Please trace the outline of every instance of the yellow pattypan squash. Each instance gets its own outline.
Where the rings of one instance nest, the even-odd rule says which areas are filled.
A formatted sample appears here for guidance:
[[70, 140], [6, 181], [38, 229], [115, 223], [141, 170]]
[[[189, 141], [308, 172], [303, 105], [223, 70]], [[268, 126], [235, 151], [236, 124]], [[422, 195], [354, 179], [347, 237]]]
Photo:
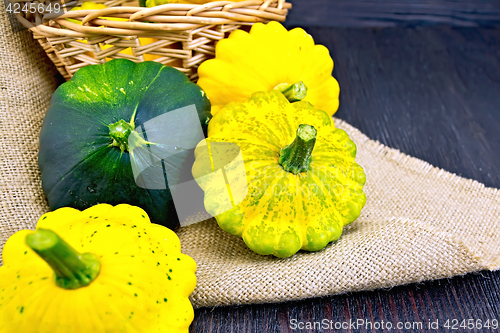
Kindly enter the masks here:
[[194, 317], [193, 309], [188, 297], [194, 289], [196, 282], [194, 260], [180, 252], [180, 243], [176, 234], [167, 228], [151, 223], [146, 213], [138, 207], [123, 204], [114, 207], [106, 204], [99, 204], [81, 212], [72, 208], [62, 208], [44, 215], [39, 219], [36, 231], [22, 230], [13, 235], [7, 242], [3, 251], [4, 266], [0, 268], [0, 333], [66, 333], [115, 332], [188, 332], [188, 328]]
[[[90, 1], [82, 2], [82, 5], [71, 9], [72, 11], [81, 10], [96, 10], [108, 8], [103, 4], [95, 3]], [[143, 46], [153, 43], [159, 40], [154, 38], [141, 37], [139, 40], [140, 45]], [[161, 57], [157, 55], [144, 54], [144, 61], [152, 61]], [[118, 52], [120, 53], [129, 55], [133, 55], [132, 49], [130, 47]], [[129, 20], [122, 18], [104, 17], [104, 19], [127, 22]], [[108, 44], [100, 43], [101, 50], [105, 50], [110, 48], [113, 46]], [[66, 19], [69, 21], [75, 23], [81, 24], [81, 21], [76, 20], [72, 19]], [[87, 55], [94, 57], [93, 52], [86, 52]], [[79, 40], [79, 42], [87, 43], [87, 40]], [[112, 58], [106, 58], [109, 62]]]
[[[214, 215], [220, 227], [227, 232], [241, 237], [250, 249], [259, 254], [288, 257], [300, 250], [317, 251], [340, 237], [344, 226], [354, 221], [367, 201], [363, 189], [366, 178], [364, 171], [355, 161], [357, 148], [344, 130], [336, 129], [329, 115], [302, 101], [291, 103], [279, 91], [272, 91], [254, 93], [246, 103], [230, 103], [213, 117], [208, 126], [208, 138], [200, 143], [195, 151], [196, 159], [192, 169], [193, 175], [205, 193], [205, 207], [210, 214]], [[238, 162], [232, 162], [234, 155], [228, 142], [235, 144], [240, 148], [247, 180], [241, 181], [241, 172], [234, 172], [238, 167]], [[225, 205], [221, 195], [225, 191], [230, 192], [230, 205]], [[225, 172], [224, 178], [215, 176], [222, 167]]]
[[321, 45], [315, 45], [313, 38], [302, 29], [298, 28], [288, 31], [279, 23], [274, 21], [267, 24], [257, 23], [253, 25], [249, 33], [241, 30], [236, 30], [226, 39], [219, 41], [216, 47], [216, 54], [214, 59], [208, 60], [201, 64], [198, 71], [199, 77], [198, 83], [206, 93], [212, 104], [212, 114], [215, 114], [230, 101], [245, 102], [253, 92], [270, 90], [274, 88], [281, 90], [286, 87], [302, 81], [308, 90], [304, 100], [309, 102], [316, 108], [324, 111], [332, 116], [338, 108], [339, 86], [337, 81], [332, 77], [333, 63], [327, 48]]

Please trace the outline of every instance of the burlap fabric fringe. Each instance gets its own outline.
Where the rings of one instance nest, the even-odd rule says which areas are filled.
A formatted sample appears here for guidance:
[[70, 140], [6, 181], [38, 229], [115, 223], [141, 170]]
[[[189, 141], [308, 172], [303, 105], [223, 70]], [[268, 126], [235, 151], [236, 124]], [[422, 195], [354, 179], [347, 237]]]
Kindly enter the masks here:
[[[342, 238], [318, 253], [300, 253], [286, 260], [260, 256], [248, 250], [241, 240], [221, 231], [213, 219], [183, 228], [178, 232], [184, 252], [192, 256], [198, 263], [198, 285], [191, 299], [196, 307], [249, 303], [277, 302], [353, 291], [395, 286], [400, 284], [447, 277], [485, 269], [496, 270], [500, 265], [500, 191], [486, 187], [478, 182], [461, 178], [371, 140], [356, 129], [337, 119], [337, 126], [346, 130], [358, 146], [357, 161], [365, 168], [367, 175], [366, 193], [368, 200], [360, 218], [345, 229]], [[48, 209], [41, 187], [37, 163], [38, 136], [43, 116], [56, 85], [55, 72], [38, 44], [31, 37], [27, 31], [13, 34], [2, 3], [0, 7], [0, 42], [1, 94], [0, 179], [1, 199], [0, 222], [0, 248], [8, 237], [19, 229], [34, 228], [38, 217]]]

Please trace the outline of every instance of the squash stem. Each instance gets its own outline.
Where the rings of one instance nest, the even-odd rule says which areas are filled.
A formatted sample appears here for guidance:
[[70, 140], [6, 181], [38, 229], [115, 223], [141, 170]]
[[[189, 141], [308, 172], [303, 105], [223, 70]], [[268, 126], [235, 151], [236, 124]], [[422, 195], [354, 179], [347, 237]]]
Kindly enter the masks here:
[[131, 124], [121, 119], [115, 123], [108, 125], [109, 130], [109, 134], [113, 140], [112, 145], [113, 146], [119, 147], [122, 152], [129, 151], [128, 140], [130, 135], [134, 129]]
[[280, 150], [280, 155], [278, 161], [285, 171], [290, 172], [296, 175], [302, 172], [307, 172], [311, 158], [311, 155], [315, 145], [316, 139], [317, 131], [312, 125], [302, 124], [298, 128], [295, 139], [291, 144]]
[[100, 262], [94, 253], [79, 253], [53, 231], [48, 229], [38, 229], [34, 232], [26, 236], [26, 244], [38, 254], [55, 272], [55, 281], [58, 286], [65, 289], [75, 289], [89, 285], [96, 278], [100, 271]]
[[306, 97], [307, 92], [307, 88], [303, 82], [301, 81], [291, 85], [287, 83], [278, 84], [278, 85], [274, 87], [274, 89], [280, 91], [291, 103], [299, 101]]

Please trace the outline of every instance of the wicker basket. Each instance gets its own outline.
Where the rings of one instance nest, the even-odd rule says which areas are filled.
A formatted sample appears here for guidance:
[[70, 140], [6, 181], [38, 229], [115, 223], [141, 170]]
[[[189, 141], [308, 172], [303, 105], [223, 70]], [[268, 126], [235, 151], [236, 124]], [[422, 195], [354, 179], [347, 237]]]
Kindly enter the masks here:
[[[150, 8], [139, 7], [137, 2], [128, 2], [124, 0], [94, 0], [93, 2], [105, 4], [108, 8], [97, 10], [74, 10], [55, 17], [51, 13], [16, 14], [16, 18], [26, 27], [31, 30], [59, 71], [68, 80], [80, 68], [90, 64], [99, 64], [117, 58], [124, 58], [137, 62], [150, 60], [174, 67], [185, 73], [192, 81], [197, 81], [197, 68], [205, 60], [214, 57], [216, 42], [228, 36], [230, 32], [244, 26], [249, 26], [257, 22], [284, 21], [291, 5], [284, 0], [246, 1], [239, 2], [217, 1], [201, 5], [187, 4], [167, 4]], [[13, 3], [18, 2], [48, 5], [51, 0], [9, 0]]]

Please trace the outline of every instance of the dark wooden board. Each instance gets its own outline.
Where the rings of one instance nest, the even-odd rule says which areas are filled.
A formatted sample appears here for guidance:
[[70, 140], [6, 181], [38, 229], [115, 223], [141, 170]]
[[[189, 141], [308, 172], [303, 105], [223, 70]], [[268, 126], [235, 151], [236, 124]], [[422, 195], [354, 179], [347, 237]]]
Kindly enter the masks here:
[[339, 80], [341, 88], [341, 107], [336, 115], [358, 128], [370, 137], [399, 150], [464, 177], [475, 179], [491, 187], [500, 187], [500, 36], [500, 29], [449, 28], [420, 27], [403, 29], [338, 29], [318, 28], [309, 30], [318, 43], [326, 45], [330, 50], [335, 63], [334, 76]]
[[355, 27], [382, 27], [408, 25], [424, 25], [447, 24], [457, 26], [472, 26], [500, 24], [500, 0], [456, 0], [452, 1], [446, 0], [399, 0], [395, 1], [377, 0], [287, 0], [293, 4], [293, 8], [290, 12], [287, 20], [290, 24], [310, 26]]
[[[336, 116], [357, 127], [371, 138], [461, 176], [478, 180], [488, 186], [500, 188], [500, 28], [460, 28], [442, 27], [357, 29], [319, 27], [306, 29], [318, 43], [328, 47], [335, 62], [334, 74], [341, 86], [340, 108]], [[496, 332], [500, 329], [468, 330], [457, 325], [457, 330], [444, 329], [445, 321], [469, 319], [485, 321], [495, 319], [500, 321], [500, 272], [479, 272], [455, 278], [397, 287], [387, 290], [368, 291], [285, 303], [197, 309], [191, 332], [422, 332]], [[423, 329], [394, 330], [371, 330], [364, 326], [338, 330], [320, 329], [292, 330], [291, 323], [294, 318], [298, 322], [312, 322], [324, 319], [339, 323], [360, 320], [369, 321], [373, 323], [422, 322]], [[439, 321], [440, 330], [430, 330], [427, 323]]]
[[[471, 275], [448, 280], [441, 280], [415, 285], [396, 287], [390, 290], [363, 292], [277, 304], [251, 305], [232, 307], [204, 308], [195, 311], [196, 315], [190, 332], [227, 332], [244, 333], [267, 332], [426, 332], [497, 332], [498, 330], [463, 329], [459, 326], [463, 319], [470, 319], [486, 321], [495, 318], [500, 321], [500, 299], [498, 291], [500, 287], [498, 274], [487, 272]], [[319, 329], [298, 329], [299, 323], [320, 322], [327, 320], [327, 327], [319, 327]], [[358, 320], [364, 320], [362, 325], [341, 329], [335, 329], [336, 323], [359, 323]], [[454, 318], [459, 321], [456, 330], [444, 328], [448, 319], [451, 327]], [[396, 328], [397, 323], [410, 323], [413, 327], [400, 330]], [[429, 329], [429, 323], [436, 323], [440, 326], [438, 330]], [[383, 321], [386, 329], [375, 329], [377, 324], [382, 325]], [[391, 330], [387, 329], [388, 322], [395, 326]], [[417, 323], [421, 323], [423, 329], [418, 328]], [[293, 330], [295, 323], [298, 328]], [[333, 331], [329, 328], [333, 325]]]

